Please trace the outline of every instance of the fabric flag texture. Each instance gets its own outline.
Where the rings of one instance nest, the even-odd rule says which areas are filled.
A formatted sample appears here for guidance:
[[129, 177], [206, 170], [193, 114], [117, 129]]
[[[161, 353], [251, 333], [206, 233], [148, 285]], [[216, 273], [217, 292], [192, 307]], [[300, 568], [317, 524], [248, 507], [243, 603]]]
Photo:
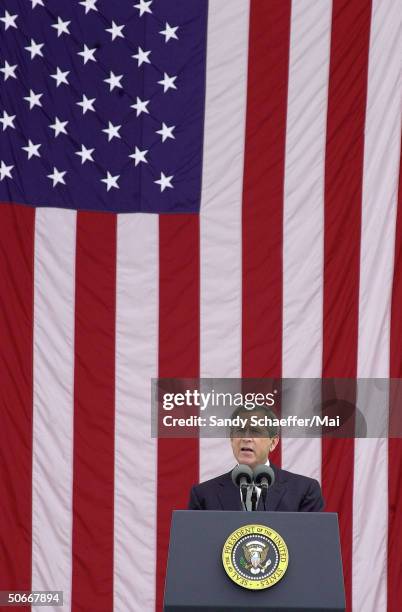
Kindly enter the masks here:
[[[3, 0], [0, 9], [0, 344], [1, 374], [0, 445], [0, 590], [63, 590], [65, 612], [161, 611], [171, 511], [186, 507], [190, 485], [232, 468], [231, 450], [226, 440], [151, 439], [150, 382], [152, 377], [264, 378], [269, 377], [402, 378], [402, 189], [401, 185], [402, 15], [400, 0], [121, 0], [113, 3], [102, 0]], [[319, 479], [328, 509], [339, 513], [348, 610], [355, 612], [398, 612], [402, 601], [402, 440], [388, 439], [282, 440], [274, 461], [287, 469]]]

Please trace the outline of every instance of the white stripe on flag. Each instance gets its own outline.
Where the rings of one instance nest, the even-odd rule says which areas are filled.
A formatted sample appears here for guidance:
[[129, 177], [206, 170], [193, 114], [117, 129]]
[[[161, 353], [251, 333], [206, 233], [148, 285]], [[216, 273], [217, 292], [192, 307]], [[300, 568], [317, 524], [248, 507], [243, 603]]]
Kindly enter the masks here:
[[[72, 537], [73, 399], [75, 269], [76, 213], [72, 211], [43, 208], [36, 211], [35, 236], [34, 293], [34, 352], [33, 419], [33, 480], [32, 503], [32, 589], [37, 590], [62, 590], [64, 594], [64, 604], [62, 608], [51, 606], [52, 610], [71, 610]], [[41, 608], [33, 605], [32, 610], [40, 612]]]
[[[392, 284], [401, 126], [401, 84], [400, 61], [402, 54], [402, 42], [400, 1], [394, 0], [385, 3], [378, 0], [374, 0], [370, 44], [366, 122], [362, 212], [362, 232], [360, 266], [358, 371], [358, 377], [389, 377], [390, 305]], [[388, 447], [386, 439], [357, 439], [355, 446], [354, 506], [353, 521], [353, 610], [369, 612], [384, 612], [387, 608], [387, 545], [388, 513]], [[363, 414], [368, 406], [358, 404]], [[377, 410], [385, 410], [386, 406], [381, 405]]]
[[[201, 200], [200, 243], [201, 322], [200, 339], [201, 346], [200, 363], [201, 377], [241, 377], [241, 248], [242, 242], [241, 227], [242, 188], [247, 75], [249, 2], [242, 0], [212, 0], [209, 4], [205, 124], [203, 187]], [[200, 439], [200, 479], [205, 480], [230, 468], [234, 464], [229, 443], [220, 439]]]
[[151, 438], [151, 378], [157, 377], [158, 340], [158, 217], [154, 215], [118, 215], [117, 245], [116, 342], [116, 405], [115, 428], [115, 486], [114, 517], [115, 531], [114, 560], [114, 612], [125, 612], [129, 610], [153, 610], [155, 606], [156, 514], [156, 474], [157, 450], [156, 439]]
[[[327, 107], [332, 5], [331, 0], [295, 0], [292, 5], [291, 37], [290, 42], [284, 201], [284, 270], [283, 293], [283, 377], [321, 378], [322, 368], [323, 247], [324, 223], [324, 181]], [[289, 439], [283, 438], [282, 443], [282, 463], [283, 467], [321, 480], [321, 439]], [[314, 399], [306, 396], [307, 403]]]

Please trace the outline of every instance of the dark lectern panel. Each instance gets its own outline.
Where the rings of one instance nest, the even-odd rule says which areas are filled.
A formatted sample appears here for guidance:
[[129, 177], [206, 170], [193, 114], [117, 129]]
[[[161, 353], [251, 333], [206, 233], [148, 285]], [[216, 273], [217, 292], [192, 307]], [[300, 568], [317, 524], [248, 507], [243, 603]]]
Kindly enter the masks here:
[[[238, 611], [257, 612], [265, 611], [288, 612], [339, 612], [345, 610], [345, 602], [337, 515], [330, 513], [230, 512], [200, 511], [176, 511], [173, 516], [165, 597], [165, 612], [234, 612]], [[285, 575], [278, 583], [267, 589], [259, 591], [246, 590], [232, 582], [226, 574], [221, 561], [222, 547], [227, 537], [238, 528], [247, 524], [257, 524], [268, 525], [280, 534], [286, 542], [289, 550], [289, 565]]]

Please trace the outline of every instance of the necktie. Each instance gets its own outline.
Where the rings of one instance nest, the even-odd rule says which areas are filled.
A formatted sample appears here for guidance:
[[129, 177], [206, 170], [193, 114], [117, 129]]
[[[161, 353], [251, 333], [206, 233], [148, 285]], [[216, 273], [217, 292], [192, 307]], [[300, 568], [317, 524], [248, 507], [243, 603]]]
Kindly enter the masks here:
[[246, 499], [246, 510], [251, 512], [252, 508], [252, 502], [251, 500], [253, 488], [255, 488], [257, 493], [257, 497], [256, 508], [257, 508], [261, 492], [261, 488], [253, 485], [249, 485], [248, 487]]

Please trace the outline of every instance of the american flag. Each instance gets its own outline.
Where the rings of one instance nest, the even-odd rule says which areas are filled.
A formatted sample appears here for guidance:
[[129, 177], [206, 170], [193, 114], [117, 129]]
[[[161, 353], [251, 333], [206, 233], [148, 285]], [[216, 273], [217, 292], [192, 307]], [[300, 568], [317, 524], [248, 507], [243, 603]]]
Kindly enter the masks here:
[[[402, 16], [400, 0], [126, 0], [112, 3], [105, 0], [2, 0], [0, 10], [0, 278], [1, 434], [0, 457], [0, 590], [63, 590], [63, 610], [95, 612], [161, 610], [171, 510], [186, 507], [190, 485], [230, 469], [233, 461], [227, 440], [158, 440], [151, 438], [151, 378], [402, 377], [402, 196], [400, 180]], [[399, 612], [402, 600], [402, 446], [399, 439], [312, 440], [284, 439], [274, 460], [281, 467], [320, 479], [328, 510], [339, 512], [348, 611], [358, 612]]]

